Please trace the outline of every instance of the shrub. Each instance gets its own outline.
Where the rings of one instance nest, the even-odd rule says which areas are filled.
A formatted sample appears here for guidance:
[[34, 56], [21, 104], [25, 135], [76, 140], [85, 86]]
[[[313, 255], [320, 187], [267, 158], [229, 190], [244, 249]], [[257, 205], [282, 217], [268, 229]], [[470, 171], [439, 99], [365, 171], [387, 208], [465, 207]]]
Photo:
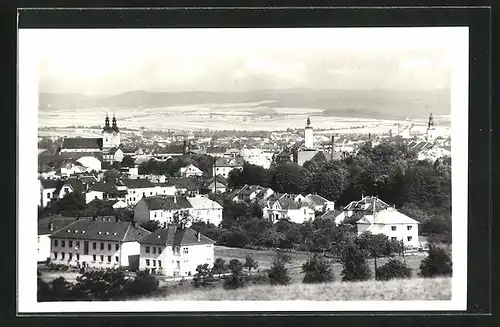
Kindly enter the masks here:
[[291, 258], [288, 254], [278, 251], [276, 256], [274, 258], [268, 276], [270, 280], [271, 285], [286, 285], [290, 283], [291, 279], [288, 273], [288, 269], [286, 265], [291, 263]]
[[228, 267], [231, 273], [229, 276], [225, 277], [224, 288], [227, 289], [236, 289], [244, 286], [244, 282], [242, 273], [243, 267], [242, 263], [238, 260], [236, 259], [232, 259], [229, 264]]
[[42, 280], [41, 278], [37, 278], [37, 301], [40, 302], [49, 301], [50, 299], [50, 285]]
[[376, 280], [388, 280], [398, 278], [402, 279], [406, 278], [410, 278], [412, 274], [412, 270], [403, 262], [397, 259], [390, 259], [388, 262], [377, 269]]
[[74, 289], [85, 294], [89, 297], [97, 299], [106, 299], [121, 296], [126, 283], [124, 272], [120, 269], [106, 269], [108, 270], [88, 271], [77, 277], [77, 283]]
[[420, 271], [419, 275], [423, 277], [446, 276], [452, 276], [452, 261], [450, 255], [443, 249], [434, 245], [430, 245], [427, 257], [421, 261], [420, 267]]
[[196, 269], [197, 273], [194, 276], [192, 283], [196, 288], [212, 286], [214, 281], [213, 274], [208, 264], [204, 264], [202, 265], [198, 265]]
[[371, 276], [371, 272], [367, 263], [366, 256], [363, 251], [362, 251], [353, 244], [347, 244], [341, 251], [340, 260], [343, 266], [342, 275], [342, 281], [361, 281], [369, 279]]
[[143, 271], [141, 271], [137, 273], [137, 275], [132, 281], [128, 281], [125, 285], [124, 289], [128, 294], [133, 295], [139, 295], [150, 294], [158, 288], [159, 284], [159, 280], [155, 276]]
[[221, 274], [227, 272], [228, 268], [226, 265], [225, 260], [219, 257], [215, 260], [213, 265], [212, 268], [212, 272], [213, 274], [217, 274], [220, 280]]
[[310, 258], [302, 266], [302, 271], [305, 275], [303, 279], [303, 283], [318, 283], [329, 282], [334, 281], [334, 275], [332, 265], [332, 263], [322, 255], [315, 254]]
[[245, 262], [243, 266], [243, 267], [248, 269], [249, 275], [252, 269], [257, 269], [259, 266], [258, 262], [250, 255], [247, 255], [245, 258]]

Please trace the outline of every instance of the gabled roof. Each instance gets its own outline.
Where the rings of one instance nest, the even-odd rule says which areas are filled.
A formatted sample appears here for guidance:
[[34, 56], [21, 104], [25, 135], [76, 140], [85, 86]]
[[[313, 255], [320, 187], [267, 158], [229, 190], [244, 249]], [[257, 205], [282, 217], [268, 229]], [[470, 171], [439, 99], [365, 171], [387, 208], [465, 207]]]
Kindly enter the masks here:
[[310, 194], [306, 196], [306, 199], [308, 199], [314, 203], [314, 205], [323, 205], [328, 202], [332, 202], [323, 197], [316, 194]]
[[234, 158], [228, 158], [222, 157], [224, 158], [217, 158], [215, 164], [216, 167], [242, 167], [244, 163], [244, 161], [243, 159], [238, 157]]
[[294, 198], [282, 197], [275, 202], [279, 202], [278, 203], [282, 210], [293, 210], [300, 209], [300, 208], [297, 203], [292, 199]]
[[86, 218], [74, 221], [73, 223], [50, 235], [51, 238], [67, 238], [88, 240], [124, 242], [137, 241], [147, 236], [151, 233], [140, 226], [134, 227], [133, 223], [127, 222], [105, 221], [100, 221]]
[[118, 150], [122, 151], [122, 150], [116, 147], [114, 147], [110, 148], [109, 150], [107, 150], [105, 154], [110, 155], [114, 155]]
[[178, 178], [169, 180], [169, 183], [176, 187], [178, 189], [186, 189], [189, 191], [196, 191], [202, 188], [203, 187], [201, 181], [195, 178], [190, 177], [187, 177], [183, 178]]
[[206, 154], [217, 153], [226, 153], [227, 149], [226, 147], [207, 147], [206, 150]]
[[346, 206], [345, 205], [344, 210], [363, 211], [367, 211], [372, 212], [374, 208], [374, 203], [375, 205], [375, 211], [379, 211], [389, 207], [389, 205], [377, 197], [371, 196], [364, 196], [361, 200], [357, 201], [353, 201]]
[[67, 149], [102, 149], [103, 144], [102, 139], [103, 138], [65, 138], [63, 141], [62, 148]]
[[385, 209], [378, 212], [374, 215], [367, 215], [360, 219], [357, 223], [368, 223], [376, 225], [380, 225], [403, 224], [419, 224], [419, 222], [401, 213], [392, 207], [389, 207]]
[[84, 182], [88, 184], [95, 183], [97, 183], [97, 180], [95, 176], [79, 176], [79, 179]]
[[330, 210], [326, 212], [320, 217], [323, 219], [333, 219], [333, 220], [339, 216], [339, 215], [344, 212], [341, 210]]
[[75, 193], [81, 193], [85, 192], [85, 185], [79, 179], [75, 178], [69, 178], [55, 190], [57, 190], [57, 191], [64, 187], [65, 186], [69, 185]]
[[[38, 220], [38, 235], [44, 235], [51, 234], [59, 230], [76, 221], [77, 217], [69, 217], [56, 215], [58, 216], [54, 216], [44, 217]], [[52, 223], [52, 231], [51, 228], [50, 223]]]
[[89, 187], [89, 191], [94, 191], [106, 193], [111, 194], [118, 194], [119, 192], [114, 184], [107, 182], [103, 182], [105, 183], [95, 183], [90, 185]]
[[40, 179], [41, 184], [44, 190], [45, 189], [57, 189], [62, 183], [62, 181], [61, 180], [45, 179]]
[[222, 209], [222, 206], [218, 203], [206, 197], [188, 197], [187, 200], [191, 205], [194, 209]]
[[156, 154], [183, 154], [185, 148], [183, 144], [170, 144], [165, 147], [161, 148], [159, 148], [153, 152]]
[[146, 197], [142, 199], [146, 204], [149, 210], [175, 210], [188, 209], [193, 208], [191, 204], [185, 197], [175, 196], [149, 196], [151, 197]]
[[121, 179], [122, 183], [130, 189], [145, 188], [149, 188], [154, 187], [154, 186], [150, 180], [146, 179]]
[[141, 244], [154, 245], [177, 245], [181, 246], [186, 245], [209, 244], [214, 244], [215, 242], [204, 235], [200, 234], [200, 241], [198, 241], [198, 232], [192, 229], [188, 228], [178, 228], [174, 226], [168, 226], [170, 227], [159, 229], [152, 233], [140, 241]]

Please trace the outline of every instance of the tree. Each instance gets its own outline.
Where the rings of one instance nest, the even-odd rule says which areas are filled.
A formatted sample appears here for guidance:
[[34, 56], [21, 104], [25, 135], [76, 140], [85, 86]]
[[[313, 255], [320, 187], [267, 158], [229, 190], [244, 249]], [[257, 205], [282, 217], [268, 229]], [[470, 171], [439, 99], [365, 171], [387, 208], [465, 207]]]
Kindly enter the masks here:
[[134, 167], [135, 165], [135, 160], [132, 156], [128, 155], [125, 155], [122, 160], [121, 163], [122, 166], [125, 167]]
[[362, 251], [354, 244], [351, 242], [347, 242], [343, 247], [340, 254], [340, 260], [343, 266], [343, 269], [341, 273], [342, 277], [342, 281], [361, 281], [369, 279], [371, 276], [371, 272], [367, 263], [366, 254]]
[[291, 263], [291, 257], [287, 254], [277, 250], [277, 253], [273, 260], [268, 276], [272, 285], [286, 285], [290, 283], [291, 279], [289, 275], [287, 265]]
[[400, 249], [395, 248], [395, 243], [390, 242], [387, 236], [383, 234], [373, 234], [369, 232], [365, 232], [359, 236], [355, 239], [355, 243], [361, 251], [366, 251], [369, 256], [374, 259], [374, 264], [375, 278], [377, 278], [377, 258], [383, 256], [387, 256], [394, 252], [396, 252]]
[[87, 271], [77, 277], [77, 282], [75, 286], [76, 290], [81, 292], [88, 297], [96, 299], [105, 299], [117, 297], [122, 294], [126, 281], [124, 272], [120, 269], [105, 269], [107, 270]]
[[73, 192], [67, 194], [61, 199], [50, 203], [48, 207], [45, 208], [44, 212], [48, 214], [61, 214], [67, 216], [77, 216], [79, 212], [85, 208], [86, 204], [85, 198], [83, 194], [77, 192]]
[[303, 283], [321, 283], [334, 281], [334, 275], [333, 270], [332, 263], [323, 256], [318, 254], [315, 254], [307, 260], [302, 266], [302, 271], [305, 275], [303, 279]]
[[159, 282], [158, 278], [144, 271], [139, 271], [136, 277], [131, 281], [127, 281], [124, 287], [125, 292], [131, 295], [138, 295], [149, 294], [156, 290], [159, 286]]
[[155, 232], [157, 230], [161, 228], [161, 224], [159, 221], [155, 220], [149, 220], [139, 225], [142, 227], [147, 230], [151, 232]]
[[419, 275], [423, 277], [448, 276], [452, 276], [452, 261], [450, 255], [443, 249], [432, 244], [429, 247], [428, 256], [421, 261]]
[[212, 268], [212, 273], [218, 275], [219, 279], [221, 278], [221, 274], [225, 273], [228, 269], [228, 268], [226, 265], [225, 260], [219, 257], [215, 260], [213, 265]]
[[247, 255], [245, 258], [245, 262], [243, 266], [243, 267], [248, 269], [249, 274], [251, 273], [251, 269], [257, 269], [259, 266], [258, 262], [250, 255]]
[[201, 264], [197, 266], [196, 271], [196, 273], [193, 278], [192, 283], [196, 288], [203, 287], [207, 287], [212, 286], [214, 281], [213, 274], [212, 270], [210, 269], [208, 264], [204, 263], [206, 264], [201, 265]]
[[273, 177], [271, 181], [271, 185], [272, 189], [276, 192], [285, 193], [291, 193], [295, 194], [302, 193], [306, 192], [309, 186], [310, 174], [307, 170], [300, 166], [293, 163], [286, 163], [277, 166]]
[[178, 212], [180, 211], [174, 213], [172, 217], [172, 224], [178, 226], [186, 226], [191, 220], [192, 222], [192, 218], [189, 212], [190, 211], [185, 210], [183, 211]]
[[410, 278], [412, 274], [412, 270], [403, 262], [397, 259], [390, 259], [387, 263], [378, 268], [377, 267], [376, 278], [378, 280], [388, 280], [397, 278], [402, 279], [406, 278]]
[[113, 182], [117, 180], [120, 176], [121, 175], [118, 169], [112, 168], [112, 169], [105, 171], [104, 174], [103, 178], [105, 182]]
[[242, 273], [243, 267], [242, 263], [238, 260], [236, 259], [232, 259], [229, 263], [228, 268], [230, 272], [229, 276], [225, 277], [224, 288], [229, 289], [235, 289], [240, 288], [244, 286], [244, 281]]

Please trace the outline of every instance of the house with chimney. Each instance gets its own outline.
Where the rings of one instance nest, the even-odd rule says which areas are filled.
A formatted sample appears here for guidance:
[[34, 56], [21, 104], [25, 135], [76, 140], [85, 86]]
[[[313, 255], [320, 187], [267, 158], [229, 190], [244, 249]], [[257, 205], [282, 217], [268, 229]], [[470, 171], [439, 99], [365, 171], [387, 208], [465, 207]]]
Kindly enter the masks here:
[[[201, 196], [194, 197], [187, 197], [187, 201], [191, 204], [192, 208], [189, 212], [192, 218], [192, 222], [196, 222], [200, 221], [217, 226], [219, 226], [222, 220], [223, 207], [217, 202], [212, 200], [207, 197]], [[186, 226], [190, 226], [189, 224]]]
[[47, 206], [50, 202], [55, 200], [58, 199], [59, 194], [55, 191], [64, 183], [60, 180], [54, 179], [41, 179], [39, 180], [40, 184], [40, 200], [39, 205], [43, 208]]
[[102, 182], [100, 183], [93, 183], [89, 185], [87, 190], [85, 194], [87, 204], [94, 200], [120, 200], [125, 201], [126, 196], [128, 191], [119, 191], [116, 186], [112, 183], [106, 182]]
[[160, 196], [150, 196], [141, 198], [134, 208], [134, 220], [141, 224], [150, 220], [154, 220], [159, 221], [162, 226], [166, 226], [174, 222], [174, 215], [186, 212], [190, 214], [192, 206], [185, 196], [166, 196], [162, 195]]
[[200, 176], [200, 178], [203, 174], [203, 171], [199, 169], [199, 168], [192, 164], [190, 164], [188, 165], [180, 168], [179, 171], [179, 175], [182, 177], [187, 177]]
[[317, 194], [308, 194], [301, 201], [313, 207], [316, 213], [320, 213], [323, 214], [328, 211], [334, 210], [335, 209], [335, 205], [334, 201], [331, 201]]
[[38, 220], [38, 226], [37, 249], [37, 262], [43, 262], [51, 257], [51, 246], [50, 235], [59, 230], [76, 221], [78, 219], [75, 217], [68, 217], [60, 215], [54, 215], [56, 216], [43, 217]]
[[222, 158], [217, 158], [214, 164], [212, 169], [213, 171], [213, 176], [221, 176], [225, 178], [228, 178], [230, 172], [236, 169], [243, 169], [244, 161], [241, 157], [226, 157]]
[[56, 198], [61, 199], [65, 196], [72, 193], [81, 194], [85, 194], [87, 187], [88, 184], [83, 180], [82, 180], [76, 176], [69, 176], [71, 177], [67, 178], [64, 182], [59, 185], [55, 192], [56, 194]]
[[102, 155], [103, 159], [103, 161], [107, 162], [108, 164], [112, 164], [115, 162], [121, 162], [125, 156], [123, 152], [120, 148], [116, 147], [112, 147], [112, 148], [105, 150]]
[[230, 198], [234, 202], [241, 202], [256, 201], [265, 200], [275, 193], [271, 188], [266, 188], [259, 185], [251, 185], [245, 184], [242, 188], [235, 191], [230, 194]]
[[126, 189], [127, 193], [125, 196], [125, 202], [130, 206], [134, 205], [140, 201], [144, 197], [156, 195], [157, 191], [158, 191], [155, 186], [150, 180], [146, 179], [121, 179], [119, 182], [120, 186], [122, 186]]
[[214, 241], [203, 235], [198, 231], [188, 228], [180, 226], [168, 226], [170, 227], [160, 229], [143, 238], [140, 242], [140, 258], [139, 269], [153, 273], [159, 273], [163, 275], [175, 277], [190, 276], [196, 274], [196, 269], [199, 264], [207, 264], [211, 267], [214, 261]]
[[263, 217], [268, 219], [272, 222], [275, 223], [280, 220], [288, 220], [295, 223], [301, 224], [307, 221], [311, 221], [315, 219], [315, 211], [311, 206], [298, 200], [294, 194], [283, 194], [275, 193], [268, 198], [267, 200], [261, 201], [263, 213]]
[[137, 270], [139, 266], [140, 245], [139, 241], [148, 236], [150, 232], [141, 227], [135, 222], [124, 222], [116, 221], [114, 217], [94, 217], [92, 218], [81, 218], [68, 225], [56, 231], [49, 236], [51, 244], [51, 251], [50, 258], [51, 262], [76, 267], [98, 268], [102, 269], [123, 267], [133, 270]]
[[378, 212], [391, 206], [380, 199], [376, 196], [364, 196], [363, 194], [361, 199], [357, 201], [352, 201], [342, 209], [338, 215], [334, 218], [337, 225], [341, 223], [346, 219], [352, 219], [356, 220], [366, 215], [372, 214], [374, 212]]

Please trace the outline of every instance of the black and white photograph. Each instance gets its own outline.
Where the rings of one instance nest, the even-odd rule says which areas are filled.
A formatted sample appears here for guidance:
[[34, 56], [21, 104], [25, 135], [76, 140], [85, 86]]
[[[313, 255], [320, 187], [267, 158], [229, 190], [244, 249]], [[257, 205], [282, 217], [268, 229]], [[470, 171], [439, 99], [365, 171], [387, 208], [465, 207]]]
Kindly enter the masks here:
[[468, 27], [334, 27], [330, 28], [211, 28], [19, 29], [19, 129], [20, 185], [18, 237], [19, 310], [24, 312], [239, 311], [465, 310], [467, 277], [467, 173], [468, 83]]

